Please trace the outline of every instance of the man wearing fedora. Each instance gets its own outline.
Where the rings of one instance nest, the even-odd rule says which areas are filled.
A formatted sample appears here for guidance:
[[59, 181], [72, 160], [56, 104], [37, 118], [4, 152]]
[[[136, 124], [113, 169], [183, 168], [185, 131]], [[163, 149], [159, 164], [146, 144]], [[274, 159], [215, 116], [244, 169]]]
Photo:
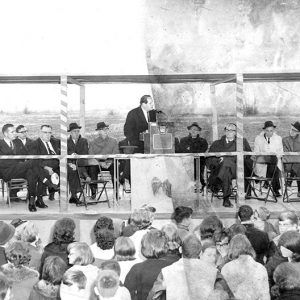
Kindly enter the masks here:
[[[282, 143], [283, 141], [283, 150], [286, 152], [300, 152], [300, 122], [296, 122], [291, 124], [291, 127], [289, 131], [289, 136], [283, 138]], [[287, 172], [291, 172], [292, 177], [300, 177], [300, 156], [283, 156], [283, 161], [285, 168], [286, 173]], [[300, 197], [300, 181], [297, 181], [298, 191], [297, 196]]]
[[[76, 123], [70, 123], [69, 125], [68, 132], [71, 132], [67, 142], [68, 155], [88, 155], [88, 141], [80, 135], [80, 131], [81, 127]], [[80, 204], [80, 202], [76, 194], [81, 191], [80, 182], [78, 175], [76, 164], [76, 160], [70, 159], [68, 161], [68, 179], [71, 195], [70, 200], [69, 198], [69, 203]], [[85, 167], [79, 167], [79, 174], [87, 180], [90, 180], [90, 178]]]
[[[109, 136], [109, 126], [104, 122], [99, 122], [96, 129], [98, 136], [97, 138], [90, 142], [89, 153], [91, 155], [101, 155], [118, 154], [119, 150], [118, 143], [116, 139]], [[100, 160], [100, 164], [101, 170], [109, 171], [112, 179], [112, 183], [114, 184], [114, 170], [113, 159], [108, 159], [104, 160]], [[98, 166], [89, 166], [89, 173], [92, 180], [96, 180], [100, 171]], [[97, 188], [96, 184], [91, 184], [92, 199], [95, 199], [96, 195]]]
[[[276, 134], [275, 129], [276, 127], [272, 121], [266, 121], [263, 127], [263, 131], [255, 138], [254, 145], [254, 152], [268, 152], [283, 153], [283, 149], [282, 138]], [[277, 157], [272, 155], [273, 156], [257, 156], [256, 161], [255, 172], [257, 176], [262, 177], [266, 177], [270, 178], [275, 174], [272, 182], [272, 186], [274, 193], [274, 197], [280, 197], [281, 195], [279, 191], [280, 189], [280, 183], [279, 178], [280, 174], [281, 164], [278, 160]]]
[[[208, 148], [208, 144], [205, 138], [200, 137], [201, 128], [198, 124], [197, 122], [193, 122], [191, 125], [187, 126], [187, 128], [189, 132], [188, 136], [181, 138], [179, 144], [178, 148], [180, 148], [175, 152], [184, 153], [202, 153], [206, 152]], [[205, 165], [205, 157], [201, 157], [200, 160], [200, 181], [203, 189], [206, 184], [203, 177]], [[196, 175], [197, 175], [196, 164], [196, 159], [194, 159], [194, 179], [197, 180]]]

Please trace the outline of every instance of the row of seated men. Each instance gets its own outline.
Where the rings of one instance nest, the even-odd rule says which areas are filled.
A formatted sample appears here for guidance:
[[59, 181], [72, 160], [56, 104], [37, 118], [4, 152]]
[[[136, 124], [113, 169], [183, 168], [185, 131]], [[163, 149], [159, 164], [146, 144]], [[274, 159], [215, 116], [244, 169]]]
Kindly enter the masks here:
[[[50, 176], [54, 173], [59, 173], [59, 163], [57, 159], [49, 159], [45, 160], [32, 160], [28, 161], [12, 160], [5, 160], [0, 166], [0, 177], [7, 181], [13, 178], [27, 178], [29, 185], [29, 211], [36, 211], [36, 206], [42, 208], [47, 207], [42, 198], [45, 193], [45, 186], [48, 186], [51, 201], [58, 187], [51, 183]], [[0, 141], [0, 155], [24, 155], [28, 154], [39, 155], [51, 155], [60, 154], [60, 141], [53, 137], [51, 125], [42, 125], [39, 138], [33, 142], [27, 136], [27, 129], [22, 124], [16, 128], [11, 124], [5, 124], [2, 129], [4, 139]], [[109, 126], [103, 122], [98, 122], [96, 129], [98, 137], [89, 143], [80, 134], [80, 126], [76, 123], [69, 124], [68, 155], [76, 154], [80, 155], [91, 154], [119, 154], [119, 146], [117, 140], [109, 136]], [[232, 207], [229, 199], [231, 192], [231, 185], [232, 179], [236, 178], [236, 157], [224, 156], [226, 157], [217, 157], [201, 158], [200, 165], [200, 180], [203, 188], [206, 184], [203, 175], [205, 163], [211, 172], [208, 182], [212, 190], [222, 189], [223, 195], [223, 206]], [[266, 121], [263, 127], [263, 131], [255, 138], [254, 151], [261, 152], [267, 152], [300, 151], [300, 122], [292, 123], [288, 136], [283, 139], [274, 132], [276, 127], [272, 121]], [[201, 127], [195, 122], [187, 127], [188, 135], [177, 141], [175, 149], [179, 153], [205, 153], [209, 147], [207, 141], [201, 137]], [[236, 124], [228, 123], [224, 129], [224, 134], [220, 140], [214, 141], [209, 149], [209, 152], [236, 152]], [[280, 170], [276, 164], [276, 157], [264, 157], [264, 161], [268, 160], [274, 163], [266, 165], [257, 164], [255, 171], [257, 176], [270, 177], [274, 174], [272, 185], [275, 196], [279, 196], [280, 182], [279, 183]], [[77, 193], [81, 190], [76, 168], [76, 160], [68, 160], [68, 178], [71, 194], [70, 203], [78, 203]], [[86, 180], [96, 179], [100, 169], [96, 166], [92, 166], [87, 169], [83, 167], [79, 171]], [[247, 155], [244, 160], [245, 177], [251, 175], [254, 161]], [[100, 162], [101, 169], [108, 170], [113, 178], [114, 167], [111, 160]], [[299, 176], [299, 163], [290, 164], [290, 171]], [[130, 165], [123, 168], [123, 176], [130, 180]], [[244, 151], [252, 151], [248, 142], [244, 137]], [[95, 198], [97, 186], [91, 184], [92, 198]], [[245, 187], [249, 197], [251, 192], [248, 188], [248, 181], [245, 181]], [[297, 182], [299, 194], [300, 197], [300, 182]], [[194, 164], [194, 174], [196, 174], [196, 164]], [[14, 138], [17, 130], [18, 137]], [[32, 184], [32, 177], [36, 180]], [[31, 199], [37, 197], [36, 201]], [[293, 156], [290, 160], [296, 159]]]

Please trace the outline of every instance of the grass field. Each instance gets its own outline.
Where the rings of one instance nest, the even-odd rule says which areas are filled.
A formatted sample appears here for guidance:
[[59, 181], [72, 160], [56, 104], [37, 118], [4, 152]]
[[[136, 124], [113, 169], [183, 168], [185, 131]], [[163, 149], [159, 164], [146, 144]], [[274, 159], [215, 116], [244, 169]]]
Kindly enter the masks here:
[[[23, 124], [27, 126], [29, 131], [29, 137], [34, 138], [38, 137], [40, 124], [49, 124], [53, 126], [53, 132], [55, 136], [59, 137], [59, 126], [60, 118], [58, 112], [41, 113], [23, 114], [0, 114], [0, 124], [1, 128], [5, 123], [12, 123], [15, 125]], [[287, 116], [265, 116], [256, 115], [258, 116], [244, 117], [244, 135], [248, 140], [251, 146], [253, 146], [255, 136], [260, 133], [265, 121], [272, 120], [277, 127], [278, 134], [283, 137], [288, 135], [288, 131], [292, 122], [299, 120], [295, 116], [291, 117]], [[90, 140], [93, 139], [97, 122], [104, 121], [110, 125], [110, 134], [118, 140], [124, 139], [123, 131], [126, 115], [111, 115], [101, 111], [93, 111], [91, 112], [86, 112], [86, 132], [85, 136]], [[210, 145], [212, 141], [212, 129], [211, 116], [191, 115], [186, 115], [182, 116], [178, 115], [174, 116], [168, 118], [175, 123], [175, 135], [178, 137], [184, 137], [187, 133], [187, 126], [196, 120], [202, 128], [202, 136], [208, 140]], [[220, 116], [218, 119], [218, 128], [219, 136], [223, 134], [223, 130], [226, 123], [231, 122], [235, 122], [235, 116]], [[79, 113], [71, 112], [69, 115], [69, 122], [79, 122]]]

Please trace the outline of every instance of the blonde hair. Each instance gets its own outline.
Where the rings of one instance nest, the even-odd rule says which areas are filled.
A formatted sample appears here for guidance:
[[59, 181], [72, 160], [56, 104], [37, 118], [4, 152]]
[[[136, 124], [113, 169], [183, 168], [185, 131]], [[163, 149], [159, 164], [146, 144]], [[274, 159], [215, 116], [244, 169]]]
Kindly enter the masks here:
[[175, 224], [171, 223], [164, 225], [161, 230], [165, 235], [167, 239], [168, 249], [171, 250], [179, 249], [181, 241], [179, 236], [177, 227]]
[[72, 249], [74, 249], [76, 258], [74, 261], [74, 265], [81, 265], [83, 266], [88, 265], [93, 263], [95, 259], [94, 258], [93, 254], [90, 248], [86, 243], [82, 242], [76, 242], [69, 244], [67, 249], [69, 253]]
[[133, 260], [135, 259], [134, 254], [135, 256], [136, 250], [134, 244], [130, 238], [128, 237], [118, 237], [115, 242], [114, 248], [115, 252], [115, 259], [118, 261], [122, 261]]
[[16, 240], [17, 240], [30, 243], [37, 241], [39, 234], [38, 228], [37, 227], [33, 222], [29, 221], [26, 222], [16, 228], [15, 235]]
[[259, 207], [257, 211], [259, 216], [262, 221], [267, 221], [270, 217], [270, 211], [265, 207]]

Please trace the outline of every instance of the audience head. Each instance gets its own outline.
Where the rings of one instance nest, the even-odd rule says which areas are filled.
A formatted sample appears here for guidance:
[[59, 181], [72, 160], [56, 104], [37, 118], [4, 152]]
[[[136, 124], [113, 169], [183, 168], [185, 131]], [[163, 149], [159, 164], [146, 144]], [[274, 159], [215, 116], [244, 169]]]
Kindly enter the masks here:
[[200, 135], [201, 130], [202, 130], [200, 126], [199, 126], [197, 122], [193, 122], [192, 124], [187, 127], [187, 128], [189, 131], [189, 133], [192, 138], [196, 138], [199, 134]]
[[226, 138], [230, 141], [234, 140], [236, 135], [236, 124], [232, 123], [228, 123], [228, 125], [227, 123], [224, 129]]
[[119, 277], [117, 273], [115, 271], [111, 270], [99, 270], [97, 278], [95, 282], [95, 288], [94, 288], [96, 295], [98, 295], [100, 300], [101, 299], [111, 298], [116, 294], [118, 287], [119, 289]]
[[227, 256], [229, 247], [230, 239], [231, 239], [231, 235], [230, 231], [225, 229], [226, 230], [223, 230], [220, 236], [220, 237], [219, 241], [216, 241], [216, 246], [219, 253], [222, 257], [223, 257]]
[[285, 231], [280, 237], [278, 241], [278, 248], [281, 252], [282, 256], [287, 258], [291, 261], [300, 262], [300, 233], [296, 231]]
[[143, 95], [140, 100], [140, 104], [141, 108], [148, 112], [148, 111], [153, 110], [154, 107], [154, 103], [152, 97], [149, 95]]
[[16, 133], [15, 128], [13, 124], [5, 124], [2, 128], [2, 132], [5, 138], [11, 141], [15, 139], [16, 135]]
[[11, 299], [10, 296], [11, 285], [7, 278], [4, 274], [0, 272], [0, 300], [9, 300]]
[[190, 259], [195, 258], [199, 258], [202, 248], [202, 246], [198, 238], [193, 234], [189, 234], [184, 238], [182, 246], [182, 254], [183, 258], [187, 258]]
[[217, 261], [218, 253], [216, 246], [216, 245], [213, 240], [207, 240], [202, 243], [202, 250], [200, 255], [200, 259], [210, 264], [215, 265]]
[[243, 205], [239, 208], [238, 212], [238, 216], [241, 221], [241, 222], [250, 221], [253, 215], [253, 209], [248, 205]]
[[80, 270], [68, 269], [64, 274], [62, 278], [62, 283], [60, 289], [60, 296], [61, 300], [66, 300], [73, 299], [72, 295], [75, 295], [80, 297], [80, 292], [85, 290], [87, 282], [87, 279], [84, 273]]
[[106, 260], [101, 263], [99, 267], [99, 270], [111, 270], [115, 272], [120, 276], [121, 272], [120, 264], [115, 260], [113, 259], [111, 260]]
[[163, 256], [167, 253], [168, 249], [167, 243], [167, 239], [163, 232], [161, 231], [156, 229], [152, 229], [147, 233], [143, 236], [141, 243], [141, 252], [144, 257], [149, 258], [159, 258]]
[[217, 241], [220, 239], [220, 235], [223, 229], [223, 225], [221, 220], [216, 216], [209, 216], [205, 218], [204, 218], [200, 226], [200, 230], [201, 240], [210, 239], [214, 239], [212, 240]]
[[112, 249], [114, 246], [115, 240], [114, 231], [107, 229], [100, 229], [95, 232], [95, 237], [97, 245], [100, 249], [105, 250]]
[[279, 217], [279, 223], [278, 221], [279, 231], [281, 235], [283, 232], [295, 230], [296, 232], [298, 229], [298, 224], [299, 220], [298, 217], [295, 212], [291, 211], [284, 211], [286, 212], [282, 212]]
[[193, 214], [193, 210], [189, 207], [181, 206], [177, 206], [179, 207], [176, 207], [172, 215], [172, 219], [177, 223], [175, 224], [181, 224], [186, 226], [190, 226], [191, 222], [192, 214]]
[[18, 125], [16, 128], [16, 132], [19, 138], [22, 139], [26, 139], [27, 137], [28, 132], [27, 128], [23, 125]]
[[80, 265], [85, 266], [93, 263], [94, 261], [94, 257], [90, 248], [86, 243], [82, 242], [75, 242], [70, 244], [69, 244], [67, 249], [69, 253], [68, 256], [70, 266], [71, 265]]
[[229, 231], [231, 238], [236, 235], [239, 234], [244, 234], [245, 236], [246, 232], [246, 227], [244, 225], [240, 224], [232, 224], [234, 225], [230, 226]]
[[53, 241], [55, 244], [72, 243], [75, 239], [74, 234], [75, 236], [75, 221], [70, 218], [63, 218], [58, 220], [55, 224], [53, 234]]
[[231, 260], [233, 260], [239, 258], [240, 255], [251, 255], [254, 259], [256, 255], [254, 250], [250, 242], [246, 236], [242, 234], [236, 234], [231, 240], [229, 244], [228, 254], [228, 258]]
[[172, 223], [170, 223], [165, 225], [164, 225], [161, 230], [165, 235], [167, 239], [168, 250], [170, 251], [174, 251], [178, 249], [179, 249], [181, 242], [176, 225]]
[[40, 128], [40, 138], [45, 142], [50, 142], [50, 141], [52, 134], [52, 126], [50, 125], [42, 125]]
[[4, 245], [10, 241], [13, 237], [15, 233], [15, 227], [10, 224], [8, 224], [2, 221], [0, 221], [0, 245]]
[[271, 138], [274, 133], [274, 131], [276, 127], [273, 123], [272, 121], [266, 121], [264, 124], [264, 125], [263, 129], [267, 138]]
[[98, 135], [103, 139], [107, 138], [109, 134], [109, 125], [104, 122], [98, 122], [97, 124], [97, 128], [94, 130], [96, 130]]
[[141, 208], [139, 209], [135, 209], [131, 215], [130, 222], [130, 224], [134, 225], [140, 230], [145, 229], [151, 226], [153, 220], [152, 217], [153, 213], [147, 209], [145, 208]]
[[110, 218], [105, 216], [101, 216], [96, 222], [94, 226], [94, 234], [95, 232], [101, 229], [108, 229], [114, 231], [114, 227], [113, 220]]
[[135, 252], [136, 252], [134, 244], [130, 238], [128, 237], [118, 237], [115, 242], [114, 246], [115, 258], [118, 261], [123, 261], [134, 260], [135, 258]]
[[300, 275], [299, 268], [297, 268], [294, 264], [286, 262], [279, 264], [275, 270], [273, 276], [275, 282], [278, 287], [280, 292], [288, 291], [289, 290], [300, 289], [300, 280], [299, 282]]
[[63, 275], [67, 269], [67, 265], [63, 259], [58, 256], [50, 256], [45, 259], [45, 260], [42, 271], [42, 279], [54, 285], [58, 285], [61, 283]]
[[299, 135], [300, 133], [300, 124], [298, 121], [293, 124], [291, 124], [291, 127], [289, 132], [290, 136], [294, 138], [295, 137]]
[[16, 267], [26, 266], [30, 263], [31, 256], [29, 252], [28, 244], [23, 242], [17, 241], [15, 241], [6, 248], [5, 251], [6, 256], [7, 260], [11, 263]]
[[79, 139], [81, 126], [80, 126], [76, 123], [70, 123], [69, 126], [68, 132], [70, 132], [70, 135], [73, 140], [77, 141]]
[[16, 227], [15, 232], [15, 239], [18, 240], [25, 242], [31, 243], [35, 243], [39, 241], [39, 232], [37, 226], [31, 221], [27, 221], [23, 223]]
[[269, 210], [265, 207], [259, 207], [258, 209], [254, 211], [254, 218], [257, 219], [261, 220], [262, 221], [266, 221], [270, 218], [270, 214], [271, 214]]

